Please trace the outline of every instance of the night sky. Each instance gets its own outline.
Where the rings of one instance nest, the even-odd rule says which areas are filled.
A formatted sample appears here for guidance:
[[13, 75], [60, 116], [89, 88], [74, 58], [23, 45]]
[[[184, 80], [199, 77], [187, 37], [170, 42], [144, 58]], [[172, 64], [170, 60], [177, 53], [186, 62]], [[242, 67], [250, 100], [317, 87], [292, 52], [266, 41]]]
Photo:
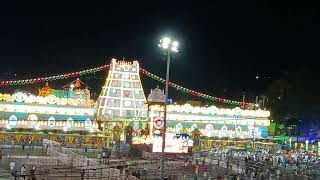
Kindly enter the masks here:
[[[217, 1], [197, 3], [186, 1], [175, 3], [163, 1], [156, 3], [144, 4], [131, 1], [131, 3], [111, 4], [80, 4], [79, 2], [72, 4], [28, 4], [2, 4], [0, 20], [0, 43], [1, 79], [8, 77], [4, 73], [18, 74], [12, 79], [58, 74], [64, 72], [74, 71], [99, 66], [110, 62], [111, 58], [134, 60], [138, 60], [143, 68], [165, 77], [165, 57], [157, 45], [160, 38], [164, 35], [169, 35], [180, 42], [180, 52], [173, 56], [171, 70], [171, 77], [172, 81], [189, 88], [214, 95], [228, 97], [232, 99], [240, 100], [243, 91], [259, 95], [271, 80], [281, 76], [282, 72], [306, 69], [312, 73], [317, 73], [316, 61], [319, 61], [320, 27], [319, 9], [314, 8], [313, 4], [295, 4], [295, 2], [284, 2], [280, 5], [278, 1], [271, 2], [265, 1]], [[95, 75], [98, 81], [87, 78], [82, 79], [95, 89], [101, 87], [105, 73], [99, 73]], [[145, 89], [154, 86], [158, 83], [143, 78]], [[176, 98], [181, 97], [172, 92]], [[3, 87], [0, 91], [6, 91]]]

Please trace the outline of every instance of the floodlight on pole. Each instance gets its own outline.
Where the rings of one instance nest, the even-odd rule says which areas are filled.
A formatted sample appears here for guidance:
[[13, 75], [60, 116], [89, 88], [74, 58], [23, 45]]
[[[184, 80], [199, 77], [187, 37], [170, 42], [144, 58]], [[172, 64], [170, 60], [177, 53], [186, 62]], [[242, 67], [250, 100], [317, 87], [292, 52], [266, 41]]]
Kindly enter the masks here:
[[161, 174], [161, 178], [159, 179], [163, 180], [164, 179], [164, 175], [165, 169], [164, 170], [165, 151], [165, 147], [166, 129], [167, 111], [167, 105], [168, 93], [169, 83], [170, 65], [170, 52], [178, 52], [178, 47], [179, 43], [176, 41], [171, 41], [171, 39], [167, 37], [162, 38], [160, 41], [159, 47], [166, 50], [167, 56], [167, 69], [166, 73], [165, 92], [165, 98], [164, 117], [163, 129], [162, 142], [162, 153], [160, 165]]

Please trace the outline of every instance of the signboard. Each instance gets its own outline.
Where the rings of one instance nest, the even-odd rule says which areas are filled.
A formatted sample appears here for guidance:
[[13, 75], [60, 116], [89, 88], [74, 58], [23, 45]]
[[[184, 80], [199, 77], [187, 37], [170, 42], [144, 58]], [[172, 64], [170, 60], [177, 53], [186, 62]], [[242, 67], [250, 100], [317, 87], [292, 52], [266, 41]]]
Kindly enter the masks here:
[[[178, 135], [171, 133], [166, 133], [166, 141], [165, 152], [172, 153], [188, 153], [188, 136], [186, 135]], [[162, 136], [158, 135], [154, 135], [153, 140], [153, 152], [162, 152]]]

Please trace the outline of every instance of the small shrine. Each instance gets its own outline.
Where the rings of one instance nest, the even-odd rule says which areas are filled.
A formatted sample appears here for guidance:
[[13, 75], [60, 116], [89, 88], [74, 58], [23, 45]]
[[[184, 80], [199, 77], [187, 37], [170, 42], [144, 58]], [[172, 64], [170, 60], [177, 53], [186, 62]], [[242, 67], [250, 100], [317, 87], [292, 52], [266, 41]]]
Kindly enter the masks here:
[[159, 88], [159, 87], [158, 85], [155, 89], [151, 89], [150, 94], [149, 94], [147, 99], [149, 103], [150, 102], [155, 102], [164, 103], [165, 101], [165, 96], [164, 91]]
[[39, 89], [39, 96], [45, 97], [50, 95], [53, 94], [54, 91], [55, 90], [50, 87], [48, 82], [46, 82], [45, 86]]

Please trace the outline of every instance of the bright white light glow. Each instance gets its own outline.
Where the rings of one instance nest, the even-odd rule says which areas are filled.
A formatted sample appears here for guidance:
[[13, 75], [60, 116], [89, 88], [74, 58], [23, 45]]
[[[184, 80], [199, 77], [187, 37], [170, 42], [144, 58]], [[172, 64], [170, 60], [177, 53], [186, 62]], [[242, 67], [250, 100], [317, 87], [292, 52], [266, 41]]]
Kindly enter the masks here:
[[169, 45], [170, 44], [164, 43], [162, 44], [162, 48], [167, 49]]
[[162, 40], [164, 44], [169, 44], [171, 41], [171, 39], [167, 37], [164, 37], [166, 38], [162, 38], [164, 39]]
[[177, 47], [173, 46], [171, 49], [173, 52], [177, 52], [178, 51]]
[[176, 41], [175, 41], [171, 44], [175, 47], [178, 47], [179, 43]]
[[173, 41], [173, 43], [170, 38], [166, 37], [160, 40], [159, 48], [160, 47], [164, 49], [168, 49], [172, 51], [173, 52], [178, 52], [178, 47], [179, 43], [177, 41]]

